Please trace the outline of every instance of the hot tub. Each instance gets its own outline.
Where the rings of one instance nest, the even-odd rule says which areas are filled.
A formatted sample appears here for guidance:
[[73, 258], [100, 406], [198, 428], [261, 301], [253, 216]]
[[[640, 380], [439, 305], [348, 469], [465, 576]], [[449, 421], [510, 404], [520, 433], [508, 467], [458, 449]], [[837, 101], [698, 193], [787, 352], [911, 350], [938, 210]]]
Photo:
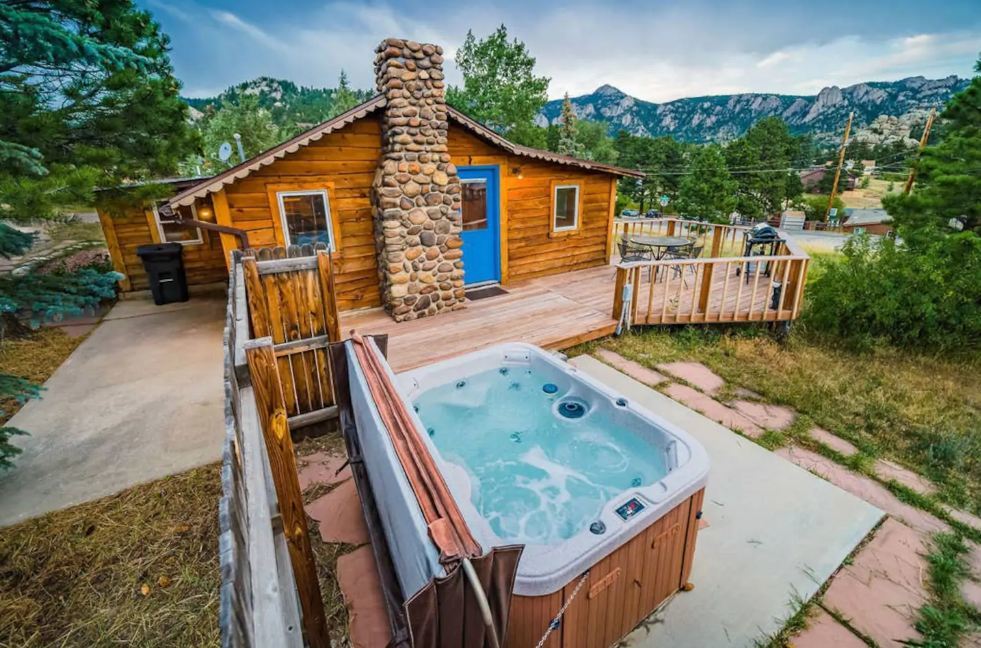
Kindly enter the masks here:
[[401, 391], [413, 405], [415, 419], [475, 538], [485, 547], [523, 543], [526, 547], [517, 571], [508, 634], [508, 646], [535, 646], [562, 605], [574, 598], [546, 646], [607, 646], [619, 639], [688, 581], [709, 462], [704, 449], [685, 432], [537, 347], [517, 343], [500, 345], [398, 375]]

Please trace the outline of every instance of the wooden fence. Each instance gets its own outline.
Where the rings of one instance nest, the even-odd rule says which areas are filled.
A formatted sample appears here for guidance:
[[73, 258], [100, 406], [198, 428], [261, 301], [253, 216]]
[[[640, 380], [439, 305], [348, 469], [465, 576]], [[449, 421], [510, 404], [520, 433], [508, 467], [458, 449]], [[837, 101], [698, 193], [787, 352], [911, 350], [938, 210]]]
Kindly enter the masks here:
[[810, 257], [791, 238], [781, 235], [772, 256], [744, 256], [744, 240], [747, 227], [701, 223], [674, 219], [643, 219], [616, 222], [616, 236], [653, 235], [682, 236], [694, 239], [705, 248], [702, 257], [691, 259], [672, 259], [619, 263], [614, 288], [613, 318], [620, 320], [624, 313], [624, 287], [630, 285], [627, 324], [664, 324], [791, 321], [799, 315]]
[[[230, 273], [225, 335], [226, 438], [222, 471], [223, 494], [220, 504], [220, 553], [221, 575], [220, 622], [223, 647], [246, 648], [271, 646], [327, 648], [330, 644], [314, 555], [310, 544], [290, 429], [335, 416], [326, 344], [339, 338], [329, 256], [324, 250], [310, 256], [291, 256], [289, 251], [270, 251], [248, 256], [235, 252]], [[315, 252], [298, 248], [294, 254]]]

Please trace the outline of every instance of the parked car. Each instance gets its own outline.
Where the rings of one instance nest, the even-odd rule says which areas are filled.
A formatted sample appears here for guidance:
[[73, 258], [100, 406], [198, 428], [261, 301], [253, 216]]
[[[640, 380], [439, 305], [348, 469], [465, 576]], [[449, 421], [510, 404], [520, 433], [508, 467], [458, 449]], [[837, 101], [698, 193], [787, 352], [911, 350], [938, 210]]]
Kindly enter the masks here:
[[658, 210], [654, 209], [650, 209], [646, 212], [645, 217], [650, 218], [658, 218], [662, 217], [662, 213]]
[[620, 217], [625, 218], [635, 218], [640, 215], [638, 210], [630, 209], [625, 209], [620, 212]]

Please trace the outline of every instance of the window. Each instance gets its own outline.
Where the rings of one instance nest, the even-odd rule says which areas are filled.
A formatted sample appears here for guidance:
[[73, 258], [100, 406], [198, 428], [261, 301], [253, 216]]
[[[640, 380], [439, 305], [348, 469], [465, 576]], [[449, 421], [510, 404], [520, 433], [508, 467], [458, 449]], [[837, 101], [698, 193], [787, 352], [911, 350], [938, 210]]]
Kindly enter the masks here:
[[487, 180], [462, 180], [463, 199], [462, 204], [462, 231], [482, 230], [488, 228], [487, 209]]
[[577, 229], [579, 213], [579, 185], [556, 185], [553, 192], [553, 231], [567, 231]]
[[184, 245], [202, 244], [203, 240], [200, 228], [190, 228], [181, 226], [176, 222], [182, 219], [198, 219], [195, 206], [185, 206], [169, 209], [162, 209], [166, 201], [161, 201], [153, 206], [153, 211], [161, 242], [175, 242]]
[[277, 192], [277, 195], [286, 245], [298, 245], [324, 243], [331, 251], [335, 249], [331, 226], [328, 196], [326, 190], [314, 190], [310, 191], [287, 191]]

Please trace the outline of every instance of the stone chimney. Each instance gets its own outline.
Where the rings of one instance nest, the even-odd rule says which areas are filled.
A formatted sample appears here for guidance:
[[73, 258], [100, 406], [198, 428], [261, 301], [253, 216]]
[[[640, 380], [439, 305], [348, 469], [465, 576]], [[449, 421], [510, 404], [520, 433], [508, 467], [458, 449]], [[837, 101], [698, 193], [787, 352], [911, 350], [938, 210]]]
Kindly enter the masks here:
[[376, 49], [375, 66], [377, 89], [388, 99], [382, 119], [382, 153], [373, 188], [375, 234], [383, 304], [396, 321], [404, 321], [462, 307], [464, 301], [461, 229], [461, 183], [447, 149], [447, 120], [442, 47], [391, 38], [382, 42]]

